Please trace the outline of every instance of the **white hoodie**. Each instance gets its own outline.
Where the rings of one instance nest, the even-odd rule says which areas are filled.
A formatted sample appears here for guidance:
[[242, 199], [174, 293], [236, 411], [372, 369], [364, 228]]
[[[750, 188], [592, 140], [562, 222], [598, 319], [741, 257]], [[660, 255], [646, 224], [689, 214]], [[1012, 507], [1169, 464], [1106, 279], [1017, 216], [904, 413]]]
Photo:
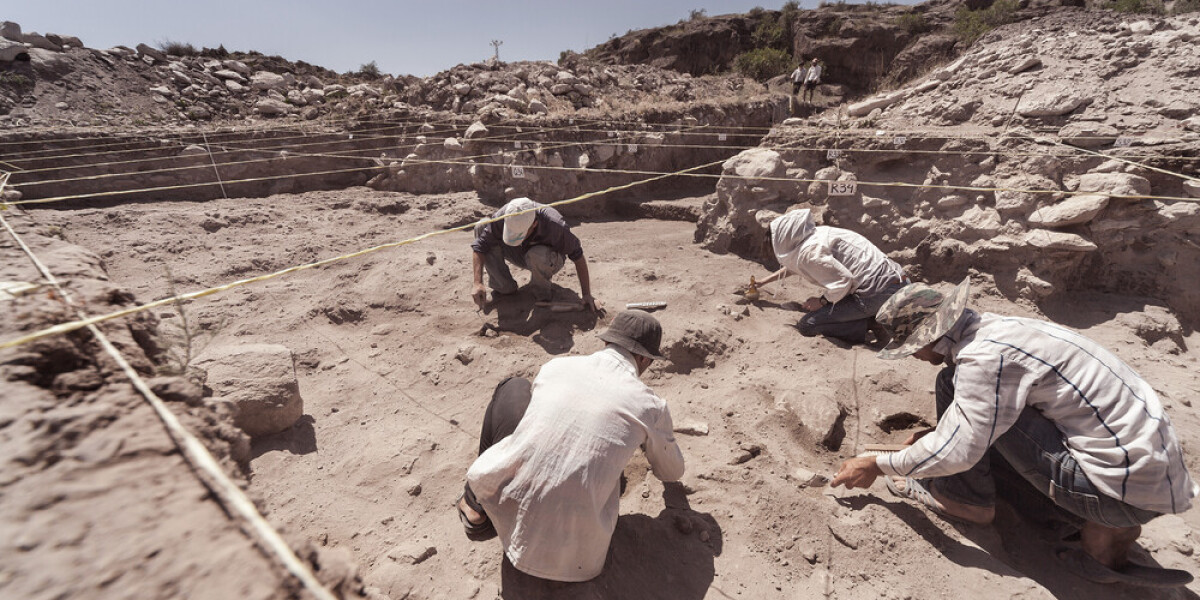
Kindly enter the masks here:
[[828, 226], [814, 226], [810, 209], [797, 209], [777, 218], [770, 225], [773, 247], [779, 263], [791, 273], [800, 274], [813, 283], [824, 288], [824, 296], [830, 303], [836, 303], [848, 295], [856, 293], [867, 296], [881, 292], [891, 284], [903, 277], [903, 268], [888, 257], [866, 238], [852, 231]]

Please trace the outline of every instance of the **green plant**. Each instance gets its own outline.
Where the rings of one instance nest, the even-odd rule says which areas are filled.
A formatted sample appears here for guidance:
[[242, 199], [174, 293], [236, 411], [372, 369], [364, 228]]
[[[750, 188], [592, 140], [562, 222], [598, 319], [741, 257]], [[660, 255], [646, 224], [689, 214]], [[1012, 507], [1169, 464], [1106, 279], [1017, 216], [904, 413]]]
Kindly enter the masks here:
[[907, 11], [896, 18], [896, 25], [911, 35], [917, 35], [931, 30], [932, 28], [925, 18], [924, 14], [916, 11]]
[[165, 326], [162, 333], [167, 343], [163, 363], [156, 368], [157, 372], [162, 375], [185, 375], [192, 361], [225, 325], [225, 320], [207, 328], [206, 332], [201, 331], [205, 327], [199, 327], [190, 320], [184, 301], [178, 299], [176, 281], [169, 268], [165, 269], [168, 292], [174, 300], [175, 319], [163, 322]]
[[701, 19], [706, 18], [706, 9], [700, 8], [702, 9], [693, 9], [689, 11], [689, 20], [693, 21]]
[[1015, 17], [1015, 13], [1019, 6], [1018, 0], [997, 0], [987, 8], [973, 11], [962, 5], [956, 10], [953, 28], [954, 33], [967, 44], [971, 44], [984, 34], [998, 26], [1012, 22]]
[[16, 87], [26, 87], [32, 85], [32, 81], [26, 76], [22, 74], [5, 71], [0, 73], [0, 85]]
[[361, 76], [374, 79], [381, 77], [381, 72], [375, 61], [371, 61], [368, 63], [361, 65], [357, 73]]
[[790, 41], [787, 37], [784, 23], [782, 19], [778, 19], [773, 13], [766, 13], [752, 33], [751, 38], [754, 48], [767, 48], [786, 49]]
[[1143, 13], [1160, 15], [1165, 14], [1166, 10], [1161, 0], [1109, 0], [1109, 2], [1103, 7], [1116, 12], [1127, 13]]
[[1200, 11], [1200, 0], [1176, 0], [1169, 13], [1172, 15], [1179, 15], [1187, 13]]
[[192, 44], [170, 40], [159, 41], [158, 46], [160, 50], [169, 55], [182, 56], [194, 56], [200, 53]]
[[792, 63], [792, 58], [787, 52], [774, 48], [758, 48], [737, 56], [734, 61], [734, 71], [761, 82], [765, 81], [773, 77], [786, 73]]

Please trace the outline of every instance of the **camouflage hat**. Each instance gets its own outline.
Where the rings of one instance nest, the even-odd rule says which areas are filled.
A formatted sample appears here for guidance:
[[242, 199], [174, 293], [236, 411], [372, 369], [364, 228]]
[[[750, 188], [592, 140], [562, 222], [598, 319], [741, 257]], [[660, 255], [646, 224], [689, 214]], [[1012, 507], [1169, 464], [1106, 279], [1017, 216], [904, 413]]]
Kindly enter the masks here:
[[910, 284], [899, 290], [881, 307], [875, 318], [891, 332], [893, 339], [877, 356], [882, 359], [895, 359], [909, 356], [946, 334], [957, 321], [965, 309], [968, 296], [970, 280], [967, 276], [948, 296], [924, 284]]

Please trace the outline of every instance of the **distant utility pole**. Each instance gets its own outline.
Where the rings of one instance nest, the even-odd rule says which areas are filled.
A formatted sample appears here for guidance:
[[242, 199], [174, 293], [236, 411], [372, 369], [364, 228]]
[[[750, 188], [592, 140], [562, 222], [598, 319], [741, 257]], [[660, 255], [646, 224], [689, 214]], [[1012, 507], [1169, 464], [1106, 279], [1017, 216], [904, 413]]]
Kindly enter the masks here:
[[504, 42], [500, 40], [493, 40], [489, 43], [494, 46], [494, 58], [498, 63], [499, 59], [499, 48]]

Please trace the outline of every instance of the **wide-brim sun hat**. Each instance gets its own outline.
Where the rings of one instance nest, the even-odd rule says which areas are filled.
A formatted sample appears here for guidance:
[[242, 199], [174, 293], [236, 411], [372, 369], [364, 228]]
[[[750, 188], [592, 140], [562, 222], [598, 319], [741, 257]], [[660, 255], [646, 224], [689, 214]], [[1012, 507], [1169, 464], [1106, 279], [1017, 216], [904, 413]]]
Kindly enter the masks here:
[[965, 310], [969, 292], [970, 278], [966, 277], [947, 295], [927, 285], [918, 283], [909, 284], [898, 291], [881, 307], [876, 316], [876, 320], [887, 328], [892, 336], [892, 341], [877, 354], [880, 359], [896, 359], [909, 356], [942, 337], [953, 327]]
[[536, 218], [536, 210], [542, 206], [528, 198], [517, 198], [505, 205], [503, 215], [513, 215], [505, 217], [502, 237], [505, 244], [511, 246], [519, 246], [525, 239]]
[[665, 359], [660, 353], [660, 345], [662, 337], [662, 329], [660, 323], [649, 313], [639, 310], [625, 310], [617, 314], [608, 328], [597, 336], [604, 341], [615, 344], [624, 348], [632, 353], [658, 360]]

